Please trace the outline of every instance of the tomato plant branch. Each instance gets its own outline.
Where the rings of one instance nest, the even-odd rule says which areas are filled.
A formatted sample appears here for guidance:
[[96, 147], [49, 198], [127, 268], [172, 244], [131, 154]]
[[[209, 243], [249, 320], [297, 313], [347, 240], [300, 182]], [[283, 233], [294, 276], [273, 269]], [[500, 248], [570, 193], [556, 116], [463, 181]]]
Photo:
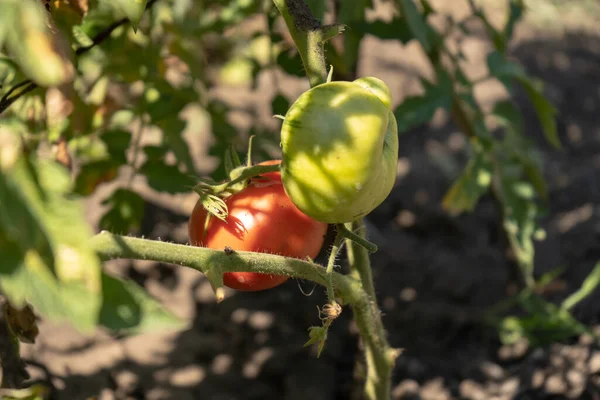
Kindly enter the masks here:
[[339, 24], [322, 26], [320, 22], [313, 16], [308, 6], [301, 0], [273, 0], [284, 20], [301, 57], [311, 88], [325, 82], [327, 77], [327, 67], [324, 54], [324, 43], [344, 30], [346, 26]]
[[369, 241], [362, 236], [355, 233], [351, 230], [347, 228], [344, 224], [337, 224], [336, 227], [338, 231], [342, 236], [355, 242], [365, 249], [370, 253], [375, 253], [378, 249], [377, 245]]
[[341, 246], [343, 242], [343, 237], [341, 233], [337, 231], [328, 260], [326, 271], [329, 278], [327, 284], [327, 292], [328, 298], [330, 302], [334, 302], [335, 300], [333, 285], [331, 279], [331, 275], [333, 271], [335, 263], [336, 258], [340, 250]]
[[353, 278], [333, 271], [329, 274], [323, 267], [313, 263], [297, 259], [262, 253], [241, 251], [229, 252], [206, 248], [117, 235], [104, 231], [91, 239], [91, 245], [103, 261], [122, 258], [129, 259], [150, 260], [188, 267], [207, 274], [214, 265], [219, 265], [223, 272], [255, 272], [271, 274], [281, 274], [300, 279], [309, 280], [326, 287], [330, 278], [337, 296], [352, 308], [357, 325], [368, 349], [367, 354], [370, 369], [367, 385], [369, 400], [384, 400], [390, 398], [390, 383], [392, 366], [399, 352], [388, 345], [378, 309], [371, 296], [367, 295], [359, 281]]
[[[363, 287], [368, 296], [375, 301], [376, 298], [375, 291], [371, 269], [370, 260], [367, 248], [361, 245], [359, 241], [355, 240], [354, 237], [346, 237], [347, 254], [348, 254], [349, 261], [356, 271], [363, 285]], [[366, 233], [366, 228], [362, 219], [354, 222], [345, 224], [345, 229], [351, 232], [363, 240]]]

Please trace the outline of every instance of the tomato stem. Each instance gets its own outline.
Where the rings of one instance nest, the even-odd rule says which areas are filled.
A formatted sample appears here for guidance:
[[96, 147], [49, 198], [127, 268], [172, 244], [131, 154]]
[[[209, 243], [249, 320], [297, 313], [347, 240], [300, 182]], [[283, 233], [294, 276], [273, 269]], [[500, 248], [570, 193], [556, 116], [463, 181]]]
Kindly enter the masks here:
[[300, 55], [311, 87], [313, 87], [326, 82], [327, 76], [327, 68], [324, 53], [324, 43], [344, 31], [345, 25], [339, 24], [322, 26], [320, 22], [315, 18], [307, 5], [301, 0], [273, 0], [284, 20]]
[[335, 302], [335, 298], [333, 284], [331, 280], [331, 275], [333, 271], [335, 263], [336, 258], [343, 243], [344, 236], [338, 229], [329, 257], [326, 272], [328, 274], [327, 293], [329, 301], [333, 303]]
[[336, 224], [337, 233], [348, 239], [355, 242], [365, 249], [370, 253], [375, 253], [378, 249], [377, 245], [369, 241], [363, 237], [355, 233], [351, 230], [347, 228], [344, 224]]
[[[206, 274], [215, 265], [219, 265], [223, 272], [254, 272], [288, 276], [299, 279], [308, 280], [326, 287], [331, 282], [337, 295], [343, 304], [347, 304], [352, 308], [354, 317], [367, 350], [368, 373], [365, 391], [369, 400], [384, 400], [390, 398], [391, 371], [399, 351], [389, 347], [381, 319], [381, 314], [373, 297], [368, 295], [360, 282], [353, 278], [334, 271], [327, 273], [326, 268], [304, 260], [263, 253], [240, 251], [233, 253], [202, 247], [170, 243], [160, 241], [115, 235], [105, 231], [91, 238], [90, 245], [103, 261], [120, 258], [146, 260], [151, 260], [188, 267]], [[363, 248], [352, 242], [356, 251], [366, 252]]]

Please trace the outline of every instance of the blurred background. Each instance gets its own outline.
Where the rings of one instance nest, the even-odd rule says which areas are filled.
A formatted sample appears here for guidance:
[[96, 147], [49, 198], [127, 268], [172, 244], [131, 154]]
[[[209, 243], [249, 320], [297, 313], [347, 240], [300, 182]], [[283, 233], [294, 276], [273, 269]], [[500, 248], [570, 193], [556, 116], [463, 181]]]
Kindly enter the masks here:
[[[443, 36], [446, 47], [458, 57], [466, 83], [443, 83], [445, 61], [436, 66], [420, 40], [405, 37], [407, 21], [397, 19], [396, 4], [407, 2], [343, 0], [307, 2], [318, 16], [350, 25], [350, 29], [326, 49], [336, 80], [375, 75], [389, 84], [401, 130], [397, 183], [390, 197], [366, 219], [370, 239], [380, 247], [372, 258], [377, 294], [391, 346], [404, 349], [393, 372], [393, 399], [600, 399], [600, 349], [594, 335], [600, 332], [600, 292], [595, 289], [595, 267], [600, 257], [600, 3], [596, 0], [458, 1], [417, 2], [419, 13], [431, 6], [426, 20]], [[251, 0], [214, 1], [160, 0], [150, 4], [135, 34], [129, 25], [119, 26], [107, 39], [78, 58], [79, 89], [74, 97], [48, 89], [23, 96], [0, 119], [23, 122], [31, 135], [48, 131], [48, 118], [36, 119], [35, 104], [55, 106], [70, 123], [51, 132], [68, 139], [78, 193], [85, 196], [85, 215], [95, 232], [103, 229], [187, 244], [187, 220], [198, 198], [189, 188], [196, 176], [224, 177], [220, 159], [231, 142], [243, 156], [250, 136], [255, 134], [254, 161], [279, 157], [279, 121], [271, 116], [284, 113], [297, 96], [309, 87], [300, 62], [271, 3]], [[133, 279], [174, 314], [192, 322], [185, 331], [124, 336], [102, 329], [92, 336], [81, 334], [68, 324], [42, 320], [35, 343], [20, 345], [31, 379], [51, 385], [51, 399], [247, 400], [270, 399], [360, 399], [360, 342], [348, 308], [333, 324], [323, 354], [317, 359], [315, 347], [305, 347], [308, 326], [319, 324], [316, 306], [325, 303], [325, 290], [308, 282], [291, 280], [274, 289], [257, 293], [227, 292], [226, 300], [217, 306], [211, 287], [199, 272], [166, 264], [118, 260], [104, 264], [113, 275]], [[539, 175], [528, 174], [544, 202], [539, 208], [531, 254], [535, 284], [527, 286], [527, 265], [511, 248], [505, 208], [487, 191], [472, 196], [472, 207], [453, 205], [447, 194], [475, 156], [469, 138], [454, 117], [444, 86], [470, 87], [490, 134], [518, 125], [524, 141], [509, 142], [513, 150], [531, 149], [520, 156], [539, 164]], [[510, 66], [521, 65], [527, 76], [545, 82], [542, 93], [556, 109], [556, 135], [563, 148], [552, 146], [551, 112], [540, 119], [540, 101], [520, 86], [509, 91], [488, 55], [499, 48], [489, 28], [503, 29], [513, 7], [525, 7], [503, 49]], [[86, 15], [88, 36], [109, 25], [110, 18]], [[566, 311], [559, 306], [587, 280], [589, 290]], [[109, 134], [118, 130], [130, 133], [124, 145]], [[514, 107], [502, 114], [496, 105], [509, 99]], [[505, 116], [499, 123], [486, 117], [492, 114]], [[121, 148], [123, 159], [114, 158], [114, 148]], [[485, 19], [473, 12], [482, 9]]]

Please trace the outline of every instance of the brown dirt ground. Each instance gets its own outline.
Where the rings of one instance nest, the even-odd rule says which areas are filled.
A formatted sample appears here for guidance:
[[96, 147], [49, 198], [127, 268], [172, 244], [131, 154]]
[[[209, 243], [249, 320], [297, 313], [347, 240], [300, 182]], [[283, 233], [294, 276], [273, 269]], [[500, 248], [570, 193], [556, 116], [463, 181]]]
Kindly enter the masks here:
[[[368, 219], [370, 234], [381, 250], [372, 257], [377, 293], [392, 346], [406, 348], [394, 371], [394, 399], [600, 399], [600, 350], [586, 335], [542, 348], [533, 348], [525, 342], [503, 347], [495, 331], [481, 321], [483, 310], [507, 297], [513, 265], [506, 258], [494, 203], [485, 197], [474, 213], [456, 218], [447, 217], [440, 208], [440, 200], [466, 159], [466, 144], [446, 114], [439, 112], [429, 125], [402, 135], [398, 182], [391, 196]], [[358, 398], [354, 364], [359, 359], [357, 335], [348, 309], [333, 326], [324, 354], [317, 360], [314, 348], [303, 348], [309, 326], [318, 324], [316, 306], [324, 303], [324, 292], [308, 283], [291, 281], [275, 289], [257, 293], [228, 293], [225, 301], [217, 306], [207, 281], [195, 271], [149, 262], [113, 261], [106, 268], [136, 280], [174, 312], [190, 321], [190, 328], [183, 332], [146, 334], [134, 337], [114, 337], [104, 331], [85, 338], [70, 328], [42, 322], [40, 335], [35, 345], [22, 345], [33, 379], [52, 383], [54, 400], [103, 399], [208, 400], [293, 399], [333, 400]], [[517, 99], [525, 113], [526, 131], [542, 148], [550, 195], [550, 213], [542, 222], [549, 236], [537, 244], [536, 271], [538, 275], [563, 264], [566, 268], [551, 298], [560, 300], [578, 287], [600, 257], [600, 35], [591, 28], [576, 33], [577, 19], [567, 21], [562, 29], [540, 29], [533, 19], [519, 30], [511, 52], [533, 74], [547, 81], [547, 93], [560, 111], [558, 132], [566, 148], [558, 152], [545, 144], [533, 108], [522, 94]], [[397, 104], [404, 97], [419, 91], [416, 77], [430, 70], [417, 46], [385, 42], [369, 37], [365, 41], [358, 75], [375, 74], [390, 83]], [[194, 195], [170, 196], [154, 193], [138, 180], [135, 184], [148, 200], [142, 232], [147, 237], [186, 243], [186, 219], [195, 202]], [[262, 76], [258, 90], [223, 88], [214, 94], [240, 107], [252, 103], [269, 124], [269, 97], [273, 92], [271, 76]], [[475, 77], [485, 74], [485, 51], [490, 47], [481, 36], [461, 42], [469, 59], [469, 72]], [[207, 158], [206, 128], [200, 122], [187, 133], [200, 170], [209, 171], [215, 161]], [[595, 293], [575, 308], [575, 316], [590, 326], [600, 325], [600, 292]], [[486, 107], [505, 94], [499, 85], [485, 83], [477, 91], [478, 98]], [[93, 223], [102, 212], [99, 202], [115, 185], [104, 185], [87, 206]], [[292, 80], [282, 83], [290, 99], [305, 87], [302, 81]], [[234, 121], [244, 130], [250, 118], [239, 112]], [[451, 12], [459, 14], [465, 10], [456, 6]], [[198, 118], [192, 109], [187, 111], [190, 118]]]

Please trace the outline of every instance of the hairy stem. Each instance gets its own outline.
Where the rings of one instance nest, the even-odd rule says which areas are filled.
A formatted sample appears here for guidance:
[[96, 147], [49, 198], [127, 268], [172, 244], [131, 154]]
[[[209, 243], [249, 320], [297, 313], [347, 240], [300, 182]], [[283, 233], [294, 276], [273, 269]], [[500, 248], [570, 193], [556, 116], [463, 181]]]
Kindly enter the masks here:
[[[367, 372], [365, 387], [365, 395], [368, 400], [390, 400], [391, 372], [399, 351], [391, 349], [387, 341], [380, 315], [375, 299], [368, 252], [375, 252], [378, 248], [363, 237], [354, 233], [352, 229], [348, 229], [342, 224], [337, 224], [337, 236], [328, 267], [332, 280], [329, 284], [342, 294], [344, 289], [337, 287], [336, 275], [332, 270], [333, 260], [339, 248], [342, 238], [346, 238], [354, 256], [349, 258], [352, 269], [358, 270], [361, 281], [357, 288], [361, 294], [356, 302], [350, 302], [360, 334], [366, 346]], [[321, 26], [302, 0], [273, 0], [284, 19], [301, 57], [311, 88], [327, 81], [328, 73], [324, 55], [324, 42], [342, 32], [346, 28], [342, 25]], [[362, 220], [356, 223], [362, 226]], [[328, 295], [330, 290], [328, 285]]]
[[388, 346], [378, 310], [373, 301], [357, 280], [333, 271], [329, 273], [321, 266], [302, 260], [269, 254], [241, 251], [232, 253], [219, 250], [116, 235], [103, 231], [91, 239], [91, 245], [102, 260], [125, 259], [152, 260], [191, 268], [204, 273], [210, 272], [211, 266], [220, 265], [223, 272], [257, 272], [271, 274], [281, 274], [300, 279], [309, 280], [326, 287], [330, 279], [334, 286], [338, 297], [352, 308], [357, 325], [368, 349], [367, 358], [372, 361], [368, 363], [370, 370], [367, 384], [368, 400], [384, 400], [390, 398], [390, 376], [394, 360], [399, 352]]
[[325, 82], [327, 77], [327, 67], [324, 54], [324, 43], [344, 30], [344, 25], [332, 25], [322, 26], [320, 22], [313, 16], [308, 6], [301, 0], [273, 0], [284, 20], [301, 57], [311, 88]]

